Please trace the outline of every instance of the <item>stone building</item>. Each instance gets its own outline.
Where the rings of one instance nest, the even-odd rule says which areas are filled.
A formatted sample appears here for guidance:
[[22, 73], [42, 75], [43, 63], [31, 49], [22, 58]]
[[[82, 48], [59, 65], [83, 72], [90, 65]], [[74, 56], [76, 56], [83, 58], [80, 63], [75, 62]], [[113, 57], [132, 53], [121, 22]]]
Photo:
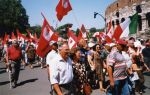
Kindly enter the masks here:
[[106, 24], [108, 24], [111, 20], [111, 22], [114, 27], [118, 24], [122, 22], [127, 18], [130, 16], [131, 16], [137, 12], [138, 12], [138, 19], [139, 17], [138, 22], [138, 31], [136, 35], [139, 37], [139, 36], [143, 38], [145, 38], [145, 34], [148, 38], [147, 34], [150, 34], [150, 0], [116, 0], [116, 1], [109, 5], [106, 10], [105, 13], [106, 20]]

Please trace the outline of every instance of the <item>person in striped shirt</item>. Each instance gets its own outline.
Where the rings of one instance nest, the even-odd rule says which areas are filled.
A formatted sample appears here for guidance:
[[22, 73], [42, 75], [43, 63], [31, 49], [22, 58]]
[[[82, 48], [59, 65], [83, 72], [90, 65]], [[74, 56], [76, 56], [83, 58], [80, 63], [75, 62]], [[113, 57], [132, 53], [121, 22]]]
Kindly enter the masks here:
[[110, 87], [107, 91], [107, 95], [130, 95], [129, 89], [128, 86], [127, 74], [126, 72], [127, 68], [126, 59], [124, 55], [121, 53], [123, 52], [125, 47], [126, 47], [126, 42], [123, 40], [119, 40], [117, 43], [116, 48], [118, 48], [114, 50], [110, 52], [110, 53], [107, 57], [107, 69], [109, 77], [110, 83]]

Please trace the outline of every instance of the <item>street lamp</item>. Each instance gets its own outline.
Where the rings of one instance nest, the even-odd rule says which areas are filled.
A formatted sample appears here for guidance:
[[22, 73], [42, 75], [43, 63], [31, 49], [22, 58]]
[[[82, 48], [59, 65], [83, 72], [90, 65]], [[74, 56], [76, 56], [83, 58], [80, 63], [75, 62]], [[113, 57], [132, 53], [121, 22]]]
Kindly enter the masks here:
[[106, 33], [106, 18], [102, 15], [100, 13], [94, 12], [94, 17], [95, 19], [97, 15], [101, 16], [103, 19], [105, 23], [105, 28], [104, 29]]
[[95, 19], [97, 15], [99, 15], [103, 18], [104, 22], [105, 20], [104, 16], [96, 12], [94, 12], [94, 17]]

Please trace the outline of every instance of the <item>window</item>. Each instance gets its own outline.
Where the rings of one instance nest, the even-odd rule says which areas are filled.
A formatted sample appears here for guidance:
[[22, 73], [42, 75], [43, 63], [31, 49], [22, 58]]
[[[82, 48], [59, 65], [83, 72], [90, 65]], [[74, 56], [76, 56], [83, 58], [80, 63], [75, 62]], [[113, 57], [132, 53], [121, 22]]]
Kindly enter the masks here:
[[125, 18], [121, 18], [121, 23], [125, 21]]
[[142, 18], [139, 14], [138, 17], [138, 24], [139, 22], [138, 27], [139, 31], [143, 30], [142, 29]]
[[116, 25], [119, 25], [119, 19], [116, 19]]
[[149, 11], [146, 15], [146, 19], [148, 22], [148, 27], [150, 27], [150, 13]]

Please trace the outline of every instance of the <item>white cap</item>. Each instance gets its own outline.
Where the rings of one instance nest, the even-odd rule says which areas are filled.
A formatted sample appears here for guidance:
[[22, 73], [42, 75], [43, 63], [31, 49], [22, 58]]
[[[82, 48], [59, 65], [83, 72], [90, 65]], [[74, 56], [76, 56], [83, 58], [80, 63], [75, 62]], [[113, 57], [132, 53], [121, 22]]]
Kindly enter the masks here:
[[141, 47], [141, 42], [140, 41], [136, 41], [135, 43], [134, 41], [134, 46], [137, 47]]
[[90, 43], [92, 42], [88, 43], [88, 47], [92, 47], [96, 44], [94, 43]]
[[55, 43], [57, 42], [55, 41], [50, 41], [49, 44], [50, 46], [54, 44]]

